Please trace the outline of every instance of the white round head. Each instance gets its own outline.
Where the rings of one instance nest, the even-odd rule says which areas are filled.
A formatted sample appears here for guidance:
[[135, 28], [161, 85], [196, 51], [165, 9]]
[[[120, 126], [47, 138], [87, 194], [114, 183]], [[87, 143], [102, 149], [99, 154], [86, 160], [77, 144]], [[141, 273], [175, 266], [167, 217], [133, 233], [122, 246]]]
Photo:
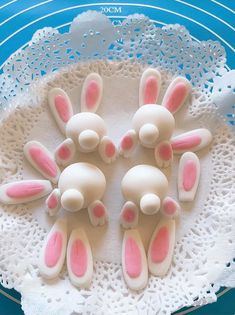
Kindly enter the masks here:
[[175, 120], [172, 114], [164, 107], [160, 105], [152, 104], [147, 104], [149, 105], [144, 105], [139, 108], [134, 115], [132, 120], [132, 124], [133, 128], [139, 136], [139, 140], [144, 147], [150, 148], [154, 148], [158, 142], [165, 140], [169, 140], [173, 133], [175, 126]]
[[83, 112], [75, 115], [71, 117], [66, 126], [66, 136], [74, 141], [77, 145], [79, 152], [92, 152], [96, 150], [98, 145], [100, 141], [107, 133], [107, 131], [104, 120], [98, 115], [94, 113], [87, 112]]

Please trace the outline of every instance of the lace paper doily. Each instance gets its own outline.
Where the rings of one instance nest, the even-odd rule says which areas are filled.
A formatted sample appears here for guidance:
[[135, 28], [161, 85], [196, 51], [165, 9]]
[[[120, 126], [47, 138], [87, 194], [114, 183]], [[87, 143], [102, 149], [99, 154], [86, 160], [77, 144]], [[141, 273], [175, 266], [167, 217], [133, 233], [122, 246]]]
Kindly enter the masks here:
[[[1, 281], [4, 286], [18, 290], [22, 295], [22, 306], [26, 315], [69, 315], [75, 312], [81, 314], [168, 314], [184, 306], [208, 303], [216, 300], [215, 292], [224, 282], [228, 286], [234, 286], [235, 282], [231, 274], [234, 265], [233, 260], [235, 256], [235, 215], [233, 209], [235, 190], [234, 178], [235, 168], [233, 159], [235, 152], [235, 143], [234, 132], [223, 120], [219, 119], [217, 113], [224, 115], [223, 101], [227, 101], [226, 114], [232, 109], [234, 97], [234, 89], [231, 78], [232, 73], [227, 74], [224, 67], [225, 59], [224, 50], [218, 43], [210, 42], [199, 43], [192, 41], [187, 31], [181, 26], [177, 25], [157, 28], [147, 18], [137, 15], [127, 18], [121, 27], [113, 27], [110, 21], [104, 16], [95, 12], [87, 12], [76, 18], [72, 24], [70, 33], [60, 34], [54, 29], [45, 29], [37, 32], [28, 47], [23, 51], [19, 51], [9, 59], [0, 78], [0, 95], [4, 118], [0, 127], [1, 136], [0, 141], [1, 159], [0, 180], [6, 182], [24, 178], [40, 178], [24, 161], [22, 149], [25, 142], [33, 138], [43, 142], [52, 151], [62, 138], [47, 109], [46, 95], [49, 88], [53, 86], [60, 86], [68, 92], [75, 104], [78, 99], [83, 78], [91, 71], [98, 71], [104, 77], [106, 94], [100, 112], [108, 123], [111, 137], [117, 142], [120, 136], [130, 124], [130, 118], [137, 107], [138, 83], [143, 68], [142, 64], [151, 64], [163, 70], [163, 93], [172, 76], [168, 73], [187, 75], [194, 85], [193, 98], [177, 118], [177, 129], [186, 130], [202, 126], [208, 127], [214, 134], [214, 140], [210, 152], [201, 152], [201, 159], [203, 172], [198, 197], [193, 207], [184, 210], [177, 228], [177, 240], [173, 265], [168, 275], [163, 279], [151, 277], [148, 286], [143, 292], [133, 293], [128, 290], [123, 282], [119, 258], [121, 235], [117, 219], [123, 200], [118, 189], [120, 180], [125, 170], [135, 163], [153, 163], [150, 157], [146, 157], [145, 151], [139, 151], [133, 160], [124, 162], [119, 159], [113, 166], [102, 166], [105, 174], [113, 173], [106, 196], [111, 219], [107, 229], [94, 229], [89, 225], [86, 212], [75, 214], [79, 224], [85, 225], [89, 239], [95, 248], [95, 273], [91, 288], [87, 290], [78, 290], [71, 285], [64, 269], [58, 281], [47, 283], [38, 276], [37, 262], [38, 254], [47, 230], [52, 223], [46, 219], [42, 199], [27, 206], [3, 206], [0, 210], [0, 238], [1, 258], [0, 265]], [[140, 220], [140, 232], [146, 246], [155, 224], [154, 220], [142, 216]], [[172, 169], [170, 195], [176, 195], [175, 184], [177, 167]], [[90, 60], [104, 58], [115, 62], [104, 61], [90, 62]], [[49, 74], [54, 70], [59, 70], [56, 75]], [[75, 219], [71, 216], [70, 224]], [[46, 73], [45, 79], [40, 79]]]

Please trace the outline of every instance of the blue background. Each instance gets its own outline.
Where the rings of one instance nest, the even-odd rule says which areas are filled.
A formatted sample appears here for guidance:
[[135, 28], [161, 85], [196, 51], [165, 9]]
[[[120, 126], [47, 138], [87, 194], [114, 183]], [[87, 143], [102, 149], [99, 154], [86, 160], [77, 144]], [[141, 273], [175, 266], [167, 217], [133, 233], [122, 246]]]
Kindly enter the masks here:
[[[235, 68], [234, 40], [235, 36], [234, 28], [235, 24], [235, 0], [205, 0], [201, 1], [195, 0], [157, 0], [153, 1], [149, 0], [109, 1], [103, 1], [99, 3], [94, 1], [68, 0], [0, 0], [0, 71], [8, 57], [16, 50], [27, 45], [35, 31], [46, 26], [56, 27], [60, 32], [68, 31], [69, 25], [75, 16], [84, 11], [91, 9], [103, 12], [111, 18], [117, 23], [128, 15], [136, 12], [145, 14], [151, 18], [159, 26], [171, 23], [178, 23], [184, 25], [195, 39], [202, 40], [218, 40], [225, 48], [227, 55], [227, 64], [228, 68]], [[220, 290], [217, 303], [197, 308], [190, 308], [182, 310], [176, 314], [211, 315], [235, 315], [235, 290], [229, 290], [224, 288]], [[20, 305], [20, 296], [17, 292], [0, 287], [0, 315], [19, 315], [23, 314]]]

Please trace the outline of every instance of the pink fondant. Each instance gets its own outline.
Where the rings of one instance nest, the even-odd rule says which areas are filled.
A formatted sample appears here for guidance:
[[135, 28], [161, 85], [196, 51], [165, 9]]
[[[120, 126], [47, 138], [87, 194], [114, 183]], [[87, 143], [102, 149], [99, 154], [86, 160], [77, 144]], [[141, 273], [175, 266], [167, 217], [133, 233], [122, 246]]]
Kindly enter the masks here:
[[195, 161], [191, 160], [187, 160], [185, 164], [183, 170], [183, 186], [185, 191], [190, 191], [193, 187], [195, 183], [197, 175], [197, 167]]
[[74, 241], [71, 247], [70, 259], [71, 267], [72, 272], [78, 277], [83, 277], [86, 272], [88, 264], [87, 250], [83, 241], [79, 239], [78, 239]]
[[70, 114], [69, 105], [66, 99], [63, 95], [56, 95], [55, 98], [55, 107], [59, 116], [64, 123], [67, 123], [70, 118]]
[[176, 211], [177, 207], [176, 209], [176, 205], [174, 201], [172, 200], [168, 200], [164, 202], [164, 212], [169, 215], [173, 215]]
[[168, 227], [163, 226], [165, 227], [161, 227], [157, 233], [153, 241], [151, 249], [151, 258], [154, 263], [160, 263], [164, 261], [164, 260], [167, 256], [169, 249], [169, 232], [167, 228]]
[[61, 145], [58, 151], [58, 156], [61, 160], [65, 160], [69, 159], [69, 158], [71, 154], [70, 149], [64, 144], [62, 145]]
[[130, 278], [134, 278], [138, 277], [141, 273], [142, 265], [141, 255], [140, 250], [136, 242], [133, 238], [130, 237], [126, 239], [124, 254], [125, 260], [125, 269]]
[[53, 209], [57, 207], [58, 203], [58, 201], [55, 195], [52, 193], [49, 197], [47, 203], [47, 205], [49, 209]]
[[45, 262], [46, 266], [51, 268], [55, 266], [58, 262], [61, 255], [62, 250], [63, 240], [62, 236], [60, 232], [54, 232], [48, 241], [48, 242], [45, 249]]
[[124, 136], [121, 142], [121, 148], [124, 150], [128, 150], [132, 148], [133, 144], [133, 140], [131, 136], [127, 135], [125, 136]]
[[165, 106], [170, 112], [176, 112], [181, 105], [185, 98], [187, 93], [187, 87], [185, 83], [179, 81], [169, 93], [166, 101]]
[[98, 83], [94, 80], [91, 80], [88, 84], [85, 95], [85, 99], [86, 105], [88, 109], [92, 109], [96, 104], [99, 96], [100, 91]]
[[125, 221], [129, 223], [134, 221], [135, 217], [135, 211], [134, 213], [133, 209], [129, 208], [126, 208], [123, 213], [122, 216]]
[[201, 143], [201, 137], [197, 135], [191, 135], [189, 136], [185, 136], [182, 138], [177, 139], [173, 140], [171, 144], [172, 144], [172, 149], [175, 150], [182, 150], [191, 149], [197, 146]]
[[36, 183], [32, 181], [33, 182], [20, 182], [11, 184], [6, 190], [6, 193], [8, 197], [13, 198], [25, 198], [34, 196], [41, 193], [44, 189], [44, 185], [40, 183]]
[[106, 144], [105, 148], [105, 152], [106, 156], [110, 158], [114, 156], [112, 155], [114, 155], [116, 150], [114, 144], [112, 142], [108, 142], [110, 143]]
[[172, 147], [168, 144], [162, 144], [159, 148], [159, 155], [162, 160], [167, 161], [171, 159], [172, 157]]
[[158, 84], [157, 79], [153, 76], [149, 76], [151, 77], [148, 77], [145, 84], [144, 95], [144, 104], [152, 104], [156, 103], [156, 100], [158, 92]]
[[47, 155], [47, 154], [44, 150], [39, 147], [35, 146], [33, 146], [29, 149], [29, 153], [33, 161], [35, 162], [39, 169], [41, 169], [43, 172], [51, 177], [56, 177], [57, 173], [57, 170], [55, 162], [53, 161], [51, 157]]
[[99, 204], [100, 205], [95, 206], [93, 210], [93, 212], [95, 216], [95, 217], [100, 218], [103, 216], [104, 216], [105, 212], [104, 206]]

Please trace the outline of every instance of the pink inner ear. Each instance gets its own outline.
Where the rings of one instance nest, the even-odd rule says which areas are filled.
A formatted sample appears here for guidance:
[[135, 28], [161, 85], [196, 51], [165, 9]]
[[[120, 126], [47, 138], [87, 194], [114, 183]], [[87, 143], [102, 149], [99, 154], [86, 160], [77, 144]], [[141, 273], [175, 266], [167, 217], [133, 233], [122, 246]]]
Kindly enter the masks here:
[[201, 143], [201, 137], [197, 135], [191, 135], [189, 136], [184, 136], [181, 138], [173, 140], [172, 141], [171, 145], [173, 150], [182, 150], [191, 149], [197, 146]]
[[79, 239], [78, 239], [74, 241], [71, 247], [70, 259], [71, 265], [71, 269], [74, 274], [78, 277], [83, 277], [86, 272], [88, 264], [88, 260], [87, 251], [83, 241]]
[[106, 144], [105, 149], [105, 155], [110, 158], [114, 156], [116, 149], [113, 143], [112, 142], [108, 142], [110, 143]]
[[164, 144], [160, 146], [159, 149], [159, 155], [162, 160], [167, 161], [171, 159], [172, 157], [172, 149], [171, 145], [167, 144]]
[[48, 156], [46, 152], [42, 149], [36, 146], [33, 146], [29, 149], [29, 153], [32, 159], [43, 172], [51, 177], [56, 177], [57, 173], [57, 168], [55, 162], [50, 158], [52, 157]]
[[133, 238], [130, 237], [126, 240], [124, 253], [125, 257], [125, 267], [126, 271], [129, 276], [129, 277], [134, 278], [138, 277], [141, 273], [142, 265], [141, 255], [140, 250], [136, 242]]
[[195, 183], [197, 175], [197, 167], [195, 161], [191, 160], [187, 160], [184, 166], [183, 173], [183, 186], [185, 191], [190, 191], [193, 187]]
[[99, 97], [100, 91], [98, 83], [94, 80], [91, 80], [88, 84], [88, 85], [86, 89], [85, 97], [86, 107], [91, 110], [95, 106], [97, 102]]
[[124, 136], [121, 142], [121, 148], [124, 150], [128, 150], [132, 148], [133, 144], [133, 140], [131, 136], [127, 135], [125, 136]]
[[49, 197], [47, 203], [47, 205], [49, 209], [53, 209], [57, 207], [58, 203], [58, 201], [55, 195], [52, 193]]
[[176, 205], [174, 201], [172, 200], [166, 200], [168, 201], [164, 202], [163, 208], [164, 206], [164, 212], [169, 215], [173, 215], [176, 211]]
[[64, 144], [62, 145], [61, 145], [58, 151], [58, 156], [61, 160], [65, 160], [69, 159], [69, 158], [71, 154], [70, 149]]
[[6, 189], [6, 193], [8, 197], [13, 198], [22, 198], [31, 197], [43, 192], [44, 188], [44, 185], [39, 183], [31, 182], [16, 182], [18, 183], [13, 183]]
[[134, 210], [130, 208], [126, 208], [123, 213], [122, 216], [125, 221], [129, 223], [134, 221], [136, 214], [135, 216], [135, 211], [132, 211]]
[[95, 216], [95, 217], [100, 218], [103, 216], [104, 216], [105, 212], [104, 206], [102, 205], [98, 205], [94, 207], [93, 212]]
[[169, 232], [167, 228], [168, 227], [163, 226], [165, 227], [161, 227], [157, 233], [153, 241], [151, 249], [151, 258], [154, 263], [159, 263], [163, 262], [167, 255], [169, 250]]
[[187, 94], [188, 90], [186, 84], [182, 82], [180, 82], [176, 84], [172, 90], [173, 91], [170, 91], [164, 106], [171, 112], [175, 113], [182, 104]]
[[148, 77], [145, 84], [144, 93], [144, 104], [155, 104], [157, 99], [158, 89], [158, 83], [156, 77], [152, 76], [151, 76], [149, 77]]
[[62, 249], [62, 236], [60, 232], [54, 232], [50, 238], [46, 246], [45, 253], [45, 263], [47, 267], [54, 267], [57, 263], [61, 255]]
[[59, 116], [64, 123], [67, 123], [70, 118], [70, 114], [69, 105], [66, 99], [63, 95], [56, 95], [55, 98], [55, 107]]

